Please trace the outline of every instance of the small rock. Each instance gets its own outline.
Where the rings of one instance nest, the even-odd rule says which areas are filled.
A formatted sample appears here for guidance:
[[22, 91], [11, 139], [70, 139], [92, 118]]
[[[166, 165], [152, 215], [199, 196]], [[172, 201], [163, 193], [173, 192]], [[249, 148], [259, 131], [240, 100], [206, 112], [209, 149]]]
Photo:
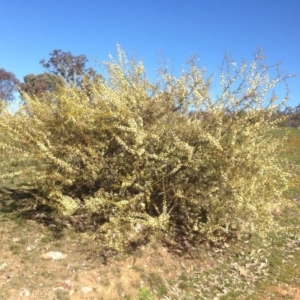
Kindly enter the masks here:
[[5, 262], [0, 265], [0, 270], [2, 270], [6, 268], [7, 267], [7, 263]]
[[51, 252], [44, 253], [42, 256], [42, 258], [47, 259], [59, 260], [64, 259], [67, 255], [60, 252], [50, 251]]
[[26, 249], [27, 252], [30, 252], [36, 247], [32, 246], [28, 246]]
[[93, 292], [93, 288], [89, 287], [83, 287], [82, 286], [81, 291], [83, 294], [87, 294], [91, 292], [92, 290]]
[[21, 296], [28, 297], [30, 294], [29, 290], [25, 289], [19, 293], [20, 295]]

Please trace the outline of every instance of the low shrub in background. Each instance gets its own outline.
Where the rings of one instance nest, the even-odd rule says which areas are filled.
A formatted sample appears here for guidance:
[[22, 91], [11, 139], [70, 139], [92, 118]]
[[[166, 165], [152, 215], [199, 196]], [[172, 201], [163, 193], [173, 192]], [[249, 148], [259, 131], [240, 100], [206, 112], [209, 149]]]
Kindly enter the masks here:
[[120, 251], [144, 239], [158, 234], [166, 240], [183, 245], [196, 245], [205, 240], [217, 242], [242, 232], [256, 232], [264, 236], [274, 224], [271, 211], [284, 201], [281, 196], [286, 187], [288, 174], [282, 170], [275, 154], [282, 141], [277, 141], [267, 134], [280, 120], [273, 120], [272, 115], [286, 100], [279, 102], [275, 93], [270, 93], [277, 84], [284, 81], [289, 76], [279, 73], [269, 80], [269, 68], [263, 64], [264, 59], [259, 51], [249, 66], [243, 61], [240, 67], [226, 55], [220, 78], [221, 94], [214, 100], [210, 93], [212, 79], [191, 60], [187, 71], [183, 71], [179, 79], [162, 70], [155, 85], [148, 80], [142, 62], [128, 61], [122, 50], [118, 47], [118, 61], [106, 62], [107, 79], [90, 82], [86, 79], [80, 87], [67, 83], [47, 95], [38, 96], [23, 94], [23, 104], [14, 115], [2, 109], [0, 121], [2, 161], [2, 167], [14, 164], [15, 170], [2, 177], [26, 176], [29, 182], [21, 188], [31, 191], [37, 201], [53, 207], [63, 214], [70, 215], [86, 209], [96, 215], [101, 225], [98, 232], [102, 240], [102, 246]]

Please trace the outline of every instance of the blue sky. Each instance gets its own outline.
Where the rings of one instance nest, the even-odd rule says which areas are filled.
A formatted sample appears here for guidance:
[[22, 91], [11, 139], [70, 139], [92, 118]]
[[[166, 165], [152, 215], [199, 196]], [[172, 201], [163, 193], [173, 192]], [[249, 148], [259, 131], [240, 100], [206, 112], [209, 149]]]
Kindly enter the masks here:
[[[143, 58], [146, 69], [151, 77], [164, 57], [177, 75], [184, 62], [195, 53], [200, 60], [200, 66], [206, 67], [209, 74], [218, 72], [217, 65], [220, 65], [225, 51], [231, 51], [238, 63], [243, 58], [250, 63], [258, 46], [264, 50], [268, 64], [282, 62], [281, 68], [288, 73], [300, 73], [300, 0], [151, 0], [10, 0], [0, 0], [0, 67], [12, 72], [22, 81], [24, 75], [42, 73], [45, 69], [38, 63], [42, 59], [49, 59], [49, 53], [56, 49], [71, 52], [75, 55], [85, 54], [93, 66], [93, 57], [99, 61], [107, 60], [109, 52], [115, 57], [117, 42], [130, 55], [134, 53], [137, 59]], [[289, 80], [291, 92], [289, 105], [293, 107], [300, 103], [300, 76]]]

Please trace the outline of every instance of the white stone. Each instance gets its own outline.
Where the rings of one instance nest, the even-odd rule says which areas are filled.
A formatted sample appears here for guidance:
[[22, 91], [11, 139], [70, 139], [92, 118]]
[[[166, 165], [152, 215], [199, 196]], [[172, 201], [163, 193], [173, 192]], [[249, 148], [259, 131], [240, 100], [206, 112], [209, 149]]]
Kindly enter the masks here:
[[67, 255], [60, 252], [50, 251], [51, 252], [44, 253], [42, 256], [42, 258], [47, 259], [59, 260], [64, 259]]
[[91, 292], [92, 290], [93, 292], [93, 288], [89, 287], [83, 287], [82, 286], [81, 291], [83, 294], [87, 294]]
[[0, 270], [2, 270], [7, 267], [7, 263], [5, 262], [0, 265]]
[[20, 292], [20, 296], [28, 297], [30, 295], [30, 291], [26, 289], [24, 289], [24, 290]]

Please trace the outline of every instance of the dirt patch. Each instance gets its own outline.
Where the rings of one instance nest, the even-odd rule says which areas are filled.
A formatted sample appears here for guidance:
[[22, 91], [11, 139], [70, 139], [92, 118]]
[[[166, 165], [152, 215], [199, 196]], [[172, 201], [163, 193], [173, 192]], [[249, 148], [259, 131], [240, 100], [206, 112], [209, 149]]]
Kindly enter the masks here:
[[[151, 244], [142, 247], [131, 255], [118, 255], [110, 257], [109, 261], [104, 262], [103, 257], [97, 254], [94, 247], [94, 236], [93, 232], [78, 233], [69, 228], [63, 229], [58, 237], [54, 236], [51, 224], [47, 226], [31, 220], [11, 220], [2, 214], [0, 220], [1, 224], [0, 235], [2, 242], [0, 246], [1, 251], [0, 266], [0, 299], [55, 299], [127, 299], [136, 299], [138, 289], [145, 285], [155, 288], [159, 287], [163, 290], [165, 282], [184, 271], [179, 259], [160, 244]], [[60, 260], [50, 259], [45, 259], [45, 254], [52, 252], [61, 253], [67, 255]], [[192, 265], [193, 261], [186, 261], [187, 266]]]

